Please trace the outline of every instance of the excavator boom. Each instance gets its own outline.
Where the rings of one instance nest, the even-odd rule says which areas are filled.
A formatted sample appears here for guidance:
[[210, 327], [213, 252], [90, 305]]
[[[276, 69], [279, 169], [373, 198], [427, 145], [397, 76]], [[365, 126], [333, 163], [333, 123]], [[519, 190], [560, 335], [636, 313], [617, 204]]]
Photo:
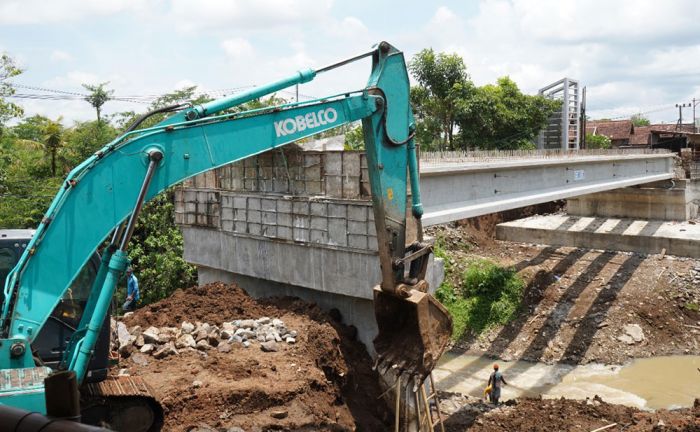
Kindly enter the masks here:
[[[83, 316], [66, 353], [63, 367], [74, 372], [81, 383], [116, 284], [128, 264], [127, 249], [135, 223], [143, 204], [167, 188], [198, 174], [361, 119], [363, 125], [383, 280], [376, 291], [379, 332], [376, 347], [381, 359], [415, 376], [424, 377], [431, 369], [446, 347], [452, 324], [444, 308], [426, 293], [425, 264], [431, 248], [421, 243], [420, 222], [421, 214], [416, 148], [413, 139], [415, 126], [409, 102], [409, 81], [403, 54], [384, 41], [370, 52], [318, 70], [308, 70], [251, 91], [201, 105], [184, 107], [156, 126], [145, 129], [130, 129], [70, 172], [17, 265], [7, 277], [0, 319], [0, 369], [33, 371], [35, 367], [30, 345], [74, 278], [99, 245], [109, 240]], [[293, 85], [310, 81], [317, 75], [363, 57], [372, 57], [372, 71], [366, 88], [316, 100], [236, 113], [228, 111], [241, 104]], [[39, 387], [20, 400], [0, 392], [0, 402], [44, 412], [43, 391]], [[408, 224], [419, 231], [410, 236], [417, 242], [406, 245]], [[417, 347], [406, 355], [402, 355], [407, 343]], [[409, 183], [411, 187], [412, 206], [407, 206]]]

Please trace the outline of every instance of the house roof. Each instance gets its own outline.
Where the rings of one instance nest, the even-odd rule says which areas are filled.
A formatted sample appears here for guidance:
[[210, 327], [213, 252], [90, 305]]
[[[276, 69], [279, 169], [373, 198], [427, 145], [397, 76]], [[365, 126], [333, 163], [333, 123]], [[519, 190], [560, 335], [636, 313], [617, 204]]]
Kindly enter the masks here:
[[652, 126], [637, 126], [634, 129], [634, 133], [630, 137], [629, 145], [649, 145], [649, 136], [652, 130]]
[[619, 140], [630, 139], [630, 135], [634, 133], [634, 127], [631, 120], [593, 120], [587, 122], [586, 129], [587, 133], [590, 129], [595, 128], [594, 135], [602, 135], [606, 136], [612, 140]]

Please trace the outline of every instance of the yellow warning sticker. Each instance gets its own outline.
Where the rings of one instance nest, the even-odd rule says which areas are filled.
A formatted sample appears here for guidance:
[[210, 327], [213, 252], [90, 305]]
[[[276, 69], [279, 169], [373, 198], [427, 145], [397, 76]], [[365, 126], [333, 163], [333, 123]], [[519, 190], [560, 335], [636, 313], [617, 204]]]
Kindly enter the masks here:
[[393, 188], [388, 188], [387, 191], [387, 196], [389, 200], [393, 200]]

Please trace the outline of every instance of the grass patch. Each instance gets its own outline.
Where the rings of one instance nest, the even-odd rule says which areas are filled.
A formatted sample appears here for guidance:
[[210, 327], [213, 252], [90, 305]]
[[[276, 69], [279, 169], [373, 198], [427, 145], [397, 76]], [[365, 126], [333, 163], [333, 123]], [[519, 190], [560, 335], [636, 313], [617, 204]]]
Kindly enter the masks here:
[[445, 282], [436, 290], [436, 298], [447, 307], [453, 317], [453, 339], [457, 340], [464, 336], [468, 331], [476, 335], [493, 326], [505, 324], [514, 318], [520, 305], [525, 284], [513, 269], [499, 266], [493, 262], [485, 259], [479, 259], [471, 262], [460, 278], [460, 284], [456, 286], [449, 282]]
[[697, 303], [693, 303], [689, 302], [685, 304], [685, 308], [691, 311], [698, 312], [700, 311], [700, 307]]

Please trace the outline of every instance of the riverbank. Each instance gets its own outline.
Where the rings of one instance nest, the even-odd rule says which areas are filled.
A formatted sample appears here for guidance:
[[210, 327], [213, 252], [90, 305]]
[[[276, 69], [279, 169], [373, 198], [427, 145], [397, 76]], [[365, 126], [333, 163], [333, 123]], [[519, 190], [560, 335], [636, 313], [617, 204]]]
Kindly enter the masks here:
[[513, 320], [502, 326], [493, 326], [477, 334], [468, 332], [454, 343], [453, 351], [511, 361], [518, 360], [551, 363], [584, 364], [593, 362], [607, 364], [624, 364], [632, 359], [668, 355], [700, 355], [700, 291], [696, 286], [700, 281], [700, 260], [655, 255], [650, 256], [621, 252], [560, 248], [495, 241], [489, 234], [488, 226], [470, 224], [456, 227], [436, 227], [431, 231], [439, 240], [448, 260], [447, 282], [458, 286], [470, 262], [486, 258], [501, 266], [513, 268], [525, 283], [521, 305]]
[[652, 413], [625, 406], [610, 404], [597, 397], [581, 400], [526, 398], [510, 401], [496, 408], [477, 399], [444, 392], [440, 394], [443, 401], [440, 406], [446, 415], [445, 428], [446, 432], [462, 432], [467, 430], [475, 432], [510, 432], [517, 431], [540, 432], [569, 431], [574, 432], [607, 431], [611, 432], [664, 431], [700, 432], [700, 400], [691, 408], [676, 410], [659, 410]]

